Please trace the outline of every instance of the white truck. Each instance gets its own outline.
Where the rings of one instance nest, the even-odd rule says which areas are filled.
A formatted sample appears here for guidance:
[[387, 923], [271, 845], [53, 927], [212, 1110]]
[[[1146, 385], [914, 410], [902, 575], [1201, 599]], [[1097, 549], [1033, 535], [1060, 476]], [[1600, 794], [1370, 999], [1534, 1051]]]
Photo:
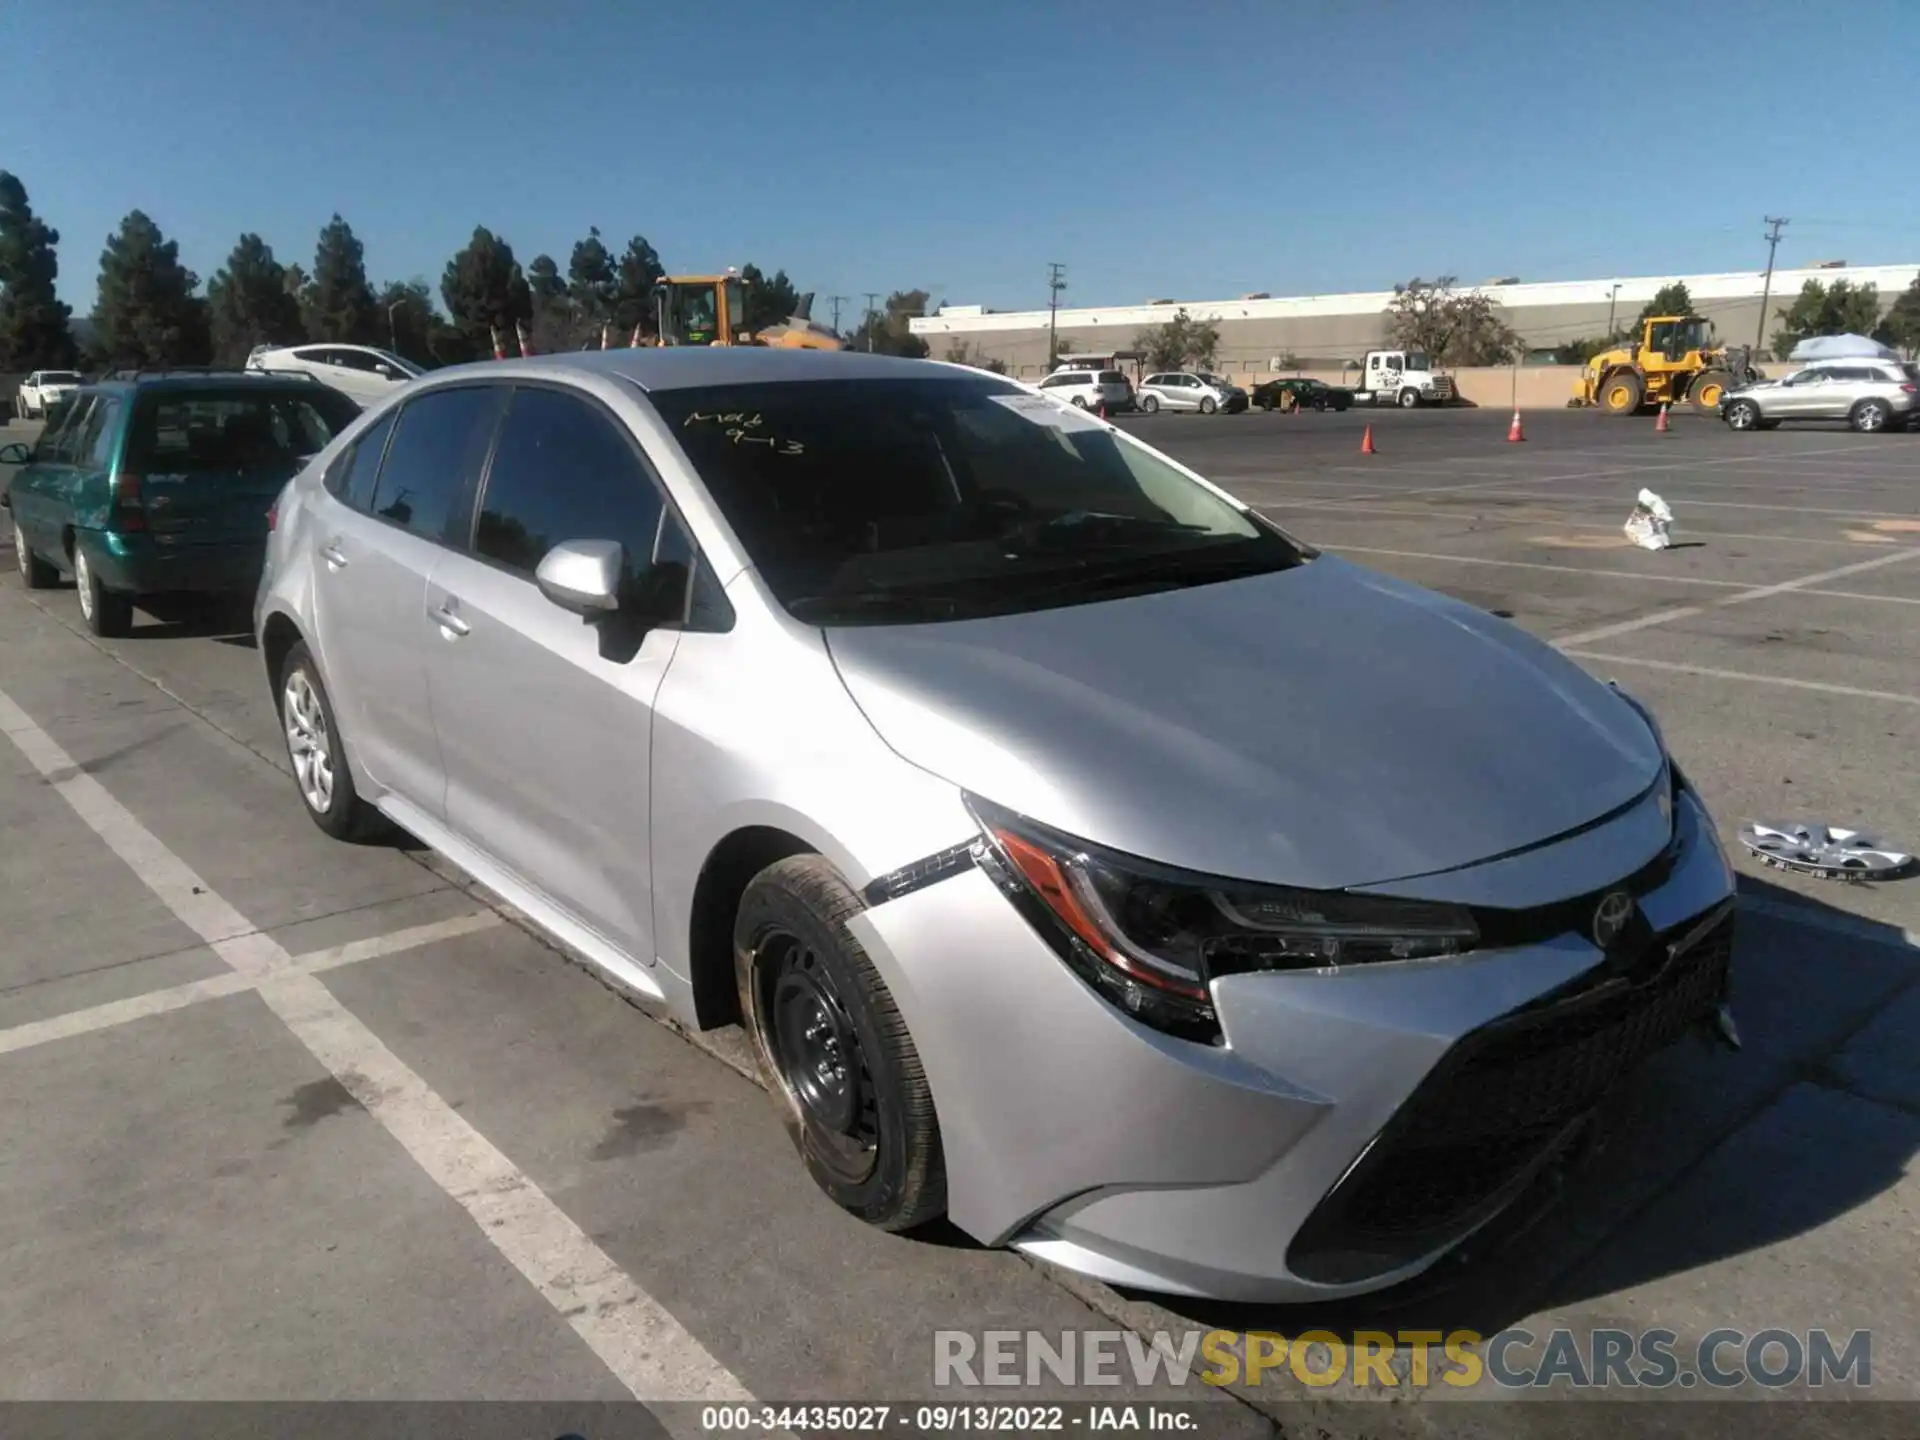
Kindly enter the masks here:
[[41, 370], [30, 373], [22, 384], [14, 402], [15, 417], [25, 419], [42, 419], [56, 405], [81, 385], [83, 379], [76, 372], [63, 370]]
[[1359, 379], [1354, 388], [1355, 403], [1375, 406], [1386, 404], [1409, 408], [1432, 404], [1447, 404], [1456, 397], [1452, 378], [1434, 373], [1429, 355], [1422, 351], [1394, 349], [1369, 351], [1363, 360]]

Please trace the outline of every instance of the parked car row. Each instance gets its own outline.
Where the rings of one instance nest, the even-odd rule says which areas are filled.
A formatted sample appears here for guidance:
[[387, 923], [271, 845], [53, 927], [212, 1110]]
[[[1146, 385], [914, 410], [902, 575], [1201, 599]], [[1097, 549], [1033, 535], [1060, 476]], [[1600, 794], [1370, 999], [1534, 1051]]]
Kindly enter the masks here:
[[695, 1030], [741, 1023], [805, 1168], [833, 1203], [890, 1232], [935, 1220], [1116, 1284], [1243, 1300], [1308, 1300], [1373, 1290], [1423, 1271], [1505, 1208], [1575, 1142], [1619, 1079], [1653, 1051], [1724, 1015], [1734, 886], [1711, 821], [1645, 709], [1513, 624], [1317, 551], [1119, 428], [978, 369], [852, 353], [667, 348], [569, 354], [462, 367], [426, 377], [346, 423], [279, 496], [255, 606], [255, 633], [303, 807], [337, 838], [393, 822], [435, 847], [585, 958]]

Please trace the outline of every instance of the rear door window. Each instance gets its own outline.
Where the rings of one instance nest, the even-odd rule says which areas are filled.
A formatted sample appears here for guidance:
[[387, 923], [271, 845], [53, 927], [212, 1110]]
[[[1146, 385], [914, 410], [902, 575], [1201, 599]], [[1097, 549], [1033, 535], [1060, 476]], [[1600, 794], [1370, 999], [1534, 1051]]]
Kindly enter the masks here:
[[453, 538], [450, 526], [477, 481], [491, 445], [505, 394], [504, 385], [482, 385], [435, 390], [419, 397], [402, 408], [371, 501], [373, 514], [422, 537], [443, 543]]
[[100, 396], [88, 416], [75, 450], [75, 463], [94, 470], [104, 470], [110, 465], [114, 446], [118, 436], [118, 423], [122, 407], [117, 397]]
[[94, 402], [94, 396], [84, 395], [77, 400], [70, 402], [51, 417], [33, 457], [37, 463], [52, 464], [72, 463], [79, 434], [83, 430], [88, 413]]
[[329, 471], [327, 487], [342, 503], [362, 512], [370, 510], [383, 455], [396, 418], [395, 412], [389, 412], [368, 429]]

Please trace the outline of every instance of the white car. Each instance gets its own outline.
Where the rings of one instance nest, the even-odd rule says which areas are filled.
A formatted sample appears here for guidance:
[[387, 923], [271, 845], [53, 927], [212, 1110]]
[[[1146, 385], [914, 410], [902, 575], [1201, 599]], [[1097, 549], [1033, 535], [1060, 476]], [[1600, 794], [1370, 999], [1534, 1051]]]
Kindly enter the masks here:
[[286, 347], [258, 347], [249, 355], [247, 367], [254, 370], [310, 373], [365, 406], [389, 395], [392, 391], [425, 373], [420, 367], [388, 351], [368, 346], [323, 343]]
[[52, 408], [66, 398], [82, 384], [82, 377], [76, 372], [65, 370], [40, 370], [30, 374], [22, 384], [14, 402], [17, 418], [30, 419], [44, 418]]
[[1061, 369], [1041, 380], [1038, 387], [1051, 398], [1072, 404], [1081, 409], [1115, 411], [1131, 407], [1133, 395], [1123, 373], [1117, 370]]
[[1248, 397], [1243, 389], [1210, 372], [1160, 372], [1148, 376], [1142, 385], [1138, 399], [1139, 408], [1148, 414], [1161, 410], [1194, 412], [1210, 415], [1216, 413], [1237, 413], [1248, 408]]

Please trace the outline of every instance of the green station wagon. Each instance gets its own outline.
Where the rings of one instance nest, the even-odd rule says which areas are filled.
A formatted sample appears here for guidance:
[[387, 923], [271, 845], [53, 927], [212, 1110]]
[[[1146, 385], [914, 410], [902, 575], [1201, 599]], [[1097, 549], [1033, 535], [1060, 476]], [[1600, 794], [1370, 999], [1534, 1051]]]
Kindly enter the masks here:
[[352, 399], [310, 377], [217, 372], [133, 374], [85, 386], [30, 450], [17, 444], [0, 449], [0, 462], [23, 464], [8, 494], [17, 564], [27, 588], [51, 588], [67, 575], [75, 580], [82, 617], [96, 636], [124, 635], [131, 627], [133, 606], [140, 597], [167, 594], [246, 595], [257, 585], [270, 523], [269, 510], [286, 482], [361, 412]]

